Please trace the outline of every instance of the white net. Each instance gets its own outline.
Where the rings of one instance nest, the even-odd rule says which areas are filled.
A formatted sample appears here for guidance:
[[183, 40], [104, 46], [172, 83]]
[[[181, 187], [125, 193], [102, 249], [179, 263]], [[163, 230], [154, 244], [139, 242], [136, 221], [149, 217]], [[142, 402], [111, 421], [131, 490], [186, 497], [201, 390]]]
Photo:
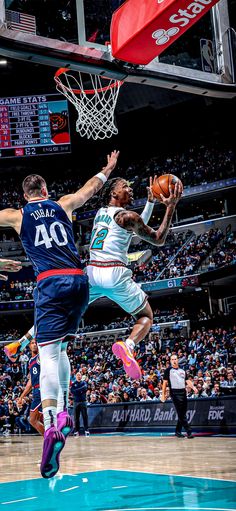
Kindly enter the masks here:
[[98, 75], [87, 74], [76, 72], [76, 76], [69, 73], [67, 69], [63, 69], [58, 71], [55, 76], [56, 86], [57, 90], [65, 96], [75, 107], [78, 113], [78, 118], [76, 124], [76, 131], [83, 137], [91, 138], [95, 140], [109, 138], [113, 135], [117, 134], [118, 130], [115, 124], [114, 117], [115, 109], [120, 88], [123, 82], [116, 80], [102, 77]]

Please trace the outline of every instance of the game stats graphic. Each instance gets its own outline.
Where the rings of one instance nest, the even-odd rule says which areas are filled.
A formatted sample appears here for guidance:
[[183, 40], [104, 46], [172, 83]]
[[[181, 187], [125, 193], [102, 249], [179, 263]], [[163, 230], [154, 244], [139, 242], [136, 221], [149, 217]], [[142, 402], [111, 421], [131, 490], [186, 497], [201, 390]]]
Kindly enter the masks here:
[[30, 96], [3, 98], [0, 99], [0, 158], [30, 156], [57, 153], [70, 152], [70, 141], [69, 120], [68, 105], [67, 100], [60, 99], [58, 95], [41, 95], [37, 96]]

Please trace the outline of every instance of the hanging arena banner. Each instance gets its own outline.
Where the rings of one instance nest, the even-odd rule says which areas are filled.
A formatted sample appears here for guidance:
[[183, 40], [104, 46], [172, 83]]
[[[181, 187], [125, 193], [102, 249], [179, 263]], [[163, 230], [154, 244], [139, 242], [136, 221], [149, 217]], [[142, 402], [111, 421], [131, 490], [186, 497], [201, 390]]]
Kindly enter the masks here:
[[[177, 420], [176, 412], [172, 401], [166, 401], [165, 403], [149, 401], [147, 402], [132, 402], [107, 405], [101, 404], [88, 406], [89, 427], [90, 433], [115, 432], [142, 432], [146, 431], [155, 432], [170, 432], [174, 431]], [[187, 417], [193, 430], [203, 433], [228, 434], [236, 433], [236, 396], [230, 396], [226, 397], [214, 398], [188, 399], [188, 406]]]

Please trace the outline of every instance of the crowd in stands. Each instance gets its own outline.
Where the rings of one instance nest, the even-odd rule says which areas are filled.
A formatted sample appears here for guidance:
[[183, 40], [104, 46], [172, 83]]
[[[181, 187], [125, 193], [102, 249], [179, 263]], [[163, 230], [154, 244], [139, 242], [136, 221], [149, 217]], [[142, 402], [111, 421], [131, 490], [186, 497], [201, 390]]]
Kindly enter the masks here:
[[10, 280], [12, 281], [8, 281], [1, 286], [0, 291], [0, 301], [11, 301], [28, 300], [32, 300], [33, 298], [33, 292], [35, 285], [36, 287], [36, 282], [32, 280], [25, 280], [21, 282], [22, 281], [16, 280], [17, 281]]
[[[222, 150], [217, 147], [193, 146], [183, 152], [164, 154], [150, 158], [149, 160], [141, 160], [133, 162], [127, 167], [121, 168], [119, 165], [113, 174], [128, 179], [133, 187], [135, 200], [146, 196], [146, 188], [149, 184], [149, 177], [168, 173], [176, 174], [183, 182], [185, 188], [197, 185], [216, 181], [235, 176], [235, 155], [231, 149], [226, 150]], [[23, 195], [21, 189], [21, 181], [17, 182], [17, 178], [14, 174], [14, 178], [8, 175], [6, 179], [2, 178], [2, 187], [0, 193], [0, 209], [8, 207], [18, 208], [24, 205]], [[58, 176], [57, 180], [48, 178], [49, 191], [53, 199], [57, 199], [61, 196], [68, 193], [74, 192], [82, 185], [78, 180], [78, 169], [67, 169], [67, 175], [61, 178]], [[98, 207], [98, 200], [95, 195], [81, 210], [89, 210]], [[28, 173], [29, 171], [18, 168], [18, 176]]]
[[134, 279], [139, 282], [145, 282], [160, 279], [167, 279], [182, 276], [186, 276], [194, 274], [206, 258], [223, 237], [223, 232], [219, 229], [212, 229], [200, 235], [191, 237], [189, 242], [182, 242], [178, 239], [174, 247], [169, 247], [168, 244], [157, 251], [154, 247], [152, 260], [147, 264], [135, 265], [133, 270], [134, 274]]
[[236, 234], [233, 232], [226, 236], [226, 237], [223, 241], [219, 249], [210, 256], [208, 270], [213, 270], [220, 267], [230, 265], [236, 263]]
[[[79, 329], [80, 334], [99, 331], [104, 331], [117, 329], [124, 328], [129, 328], [133, 326], [135, 322], [134, 318], [130, 316], [126, 316], [122, 318], [119, 317], [111, 322], [107, 323], [101, 322], [97, 323], [89, 324]], [[188, 313], [185, 311], [184, 307], [181, 308], [177, 307], [171, 311], [162, 311], [158, 309], [153, 309], [153, 319], [154, 325], [156, 324], [168, 322], [177, 322], [181, 320], [188, 319], [189, 317]]]
[[[164, 347], [157, 336], [140, 343], [136, 350], [136, 357], [142, 368], [142, 378], [138, 380], [132, 380], [125, 375], [121, 361], [117, 360], [112, 353], [111, 344], [104, 342], [89, 343], [85, 341], [78, 344], [69, 344], [68, 353], [71, 365], [71, 383], [75, 382], [75, 376], [78, 371], [82, 374], [82, 379], [87, 385], [87, 397], [88, 405], [103, 403], [104, 404], [134, 401], [159, 401], [164, 370], [170, 365], [170, 356], [173, 352], [178, 354], [180, 367], [184, 368], [187, 372], [188, 379], [192, 380], [198, 391], [195, 395], [190, 388], [187, 389], [188, 399], [215, 397], [222, 395], [226, 390], [223, 389], [236, 387], [236, 326], [227, 329], [219, 328], [207, 328], [201, 326], [186, 337], [180, 334], [172, 334]], [[3, 347], [0, 350], [0, 431], [3, 432], [7, 423], [11, 432], [19, 431], [27, 432], [31, 431], [28, 421], [31, 394], [26, 398], [22, 409], [17, 409], [17, 399], [26, 383], [29, 357], [23, 354], [18, 362], [12, 363], [5, 357]], [[6, 339], [11, 340], [19, 337], [19, 332], [12, 330], [4, 334]], [[70, 399], [70, 406], [74, 405], [71, 394]]]
[[9, 235], [8, 231], [6, 234], [2, 229], [0, 232], [0, 249], [1, 257], [6, 258], [10, 258], [14, 257], [21, 258], [18, 260], [24, 261], [28, 261], [28, 258], [26, 256], [22, 245], [17, 234], [11, 228], [11, 235]]
[[[222, 151], [217, 148], [201, 146], [194, 146], [182, 152], [152, 157], [148, 160], [141, 160], [133, 162], [127, 168], [123, 168], [118, 167], [114, 174], [128, 179], [133, 189], [135, 199], [146, 197], [146, 188], [149, 184], [149, 177], [169, 173], [176, 175], [182, 180], [185, 189], [196, 185], [208, 183], [231, 177], [235, 175], [235, 156], [232, 150], [228, 150]], [[83, 208], [89, 210], [97, 207], [97, 198], [93, 197]]]

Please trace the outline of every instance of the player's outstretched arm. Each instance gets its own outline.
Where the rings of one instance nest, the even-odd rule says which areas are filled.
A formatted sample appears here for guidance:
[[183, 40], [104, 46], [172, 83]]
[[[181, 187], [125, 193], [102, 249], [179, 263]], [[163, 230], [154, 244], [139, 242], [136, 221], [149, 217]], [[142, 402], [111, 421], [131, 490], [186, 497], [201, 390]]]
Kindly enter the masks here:
[[22, 263], [20, 261], [5, 259], [0, 259], [0, 270], [4, 271], [13, 272], [19, 271], [22, 267]]
[[94, 176], [86, 182], [84, 186], [77, 191], [76, 193], [67, 195], [61, 198], [58, 202], [63, 208], [69, 214], [74, 210], [80, 207], [85, 203], [102, 188], [103, 185], [107, 180], [117, 163], [117, 160], [119, 155], [119, 151], [114, 150], [110, 155], [107, 155], [107, 165], [102, 168], [101, 172]]
[[116, 215], [115, 220], [120, 226], [128, 231], [133, 232], [146, 241], [154, 245], [161, 246], [164, 244], [168, 233], [175, 208], [181, 196], [182, 192], [182, 185], [179, 181], [175, 186], [173, 193], [170, 188], [170, 196], [166, 198], [162, 196], [161, 201], [166, 206], [166, 210], [163, 221], [157, 231], [156, 231], [144, 223], [140, 215], [139, 216], [136, 212], [130, 211], [125, 212], [121, 211]]
[[12, 342], [8, 344], [4, 347], [4, 351], [8, 358], [13, 362], [15, 362], [18, 358], [21, 352], [24, 350], [34, 337], [34, 325], [29, 331], [18, 340]]
[[[11, 260], [5, 259], [0, 259], [0, 270], [8, 272], [18, 272], [21, 268], [22, 270], [22, 265], [20, 261]], [[0, 280], [2, 280], [6, 281], [8, 278], [7, 276], [0, 274]]]
[[21, 224], [22, 216], [20, 210], [15, 209], [11, 208], [7, 208], [1, 211], [0, 212], [0, 226], [5, 227], [12, 227], [18, 231]]
[[[16, 210], [12, 208], [7, 208], [1, 211], [0, 212], [0, 226], [7, 227], [12, 227], [19, 233], [20, 231], [22, 216], [19, 210]], [[12, 272], [16, 271], [16, 272], [20, 270], [22, 266], [21, 267], [21, 262], [2, 259], [1, 261], [0, 259], [0, 269], [3, 271], [12, 271]], [[0, 275], [0, 280], [5, 280], [5, 282], [8, 278], [9, 277], [2, 275]]]

